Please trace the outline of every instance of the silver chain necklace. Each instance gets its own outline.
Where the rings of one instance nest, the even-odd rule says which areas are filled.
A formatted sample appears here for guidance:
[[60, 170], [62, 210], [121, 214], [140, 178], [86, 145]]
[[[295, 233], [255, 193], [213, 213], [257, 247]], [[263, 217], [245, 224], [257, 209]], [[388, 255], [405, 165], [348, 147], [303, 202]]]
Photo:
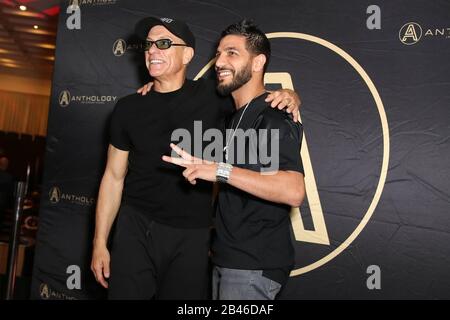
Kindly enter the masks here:
[[228, 153], [230, 145], [233, 139], [241, 121], [246, 111], [252, 100], [249, 102], [248, 102], [243, 111], [240, 117], [235, 129], [232, 129], [234, 122], [233, 120], [231, 127], [231, 128], [233, 131], [232, 135], [231, 136], [228, 140], [225, 147], [224, 146], [223, 150], [225, 153], [225, 160], [228, 161]]

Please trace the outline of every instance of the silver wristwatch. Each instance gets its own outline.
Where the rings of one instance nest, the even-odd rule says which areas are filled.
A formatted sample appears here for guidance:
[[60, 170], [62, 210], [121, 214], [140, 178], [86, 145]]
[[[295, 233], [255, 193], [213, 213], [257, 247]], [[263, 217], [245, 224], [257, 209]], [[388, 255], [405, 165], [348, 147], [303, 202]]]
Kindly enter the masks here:
[[221, 161], [218, 165], [216, 172], [216, 180], [219, 182], [223, 183], [227, 183], [231, 173], [233, 166], [230, 164], [222, 162]]

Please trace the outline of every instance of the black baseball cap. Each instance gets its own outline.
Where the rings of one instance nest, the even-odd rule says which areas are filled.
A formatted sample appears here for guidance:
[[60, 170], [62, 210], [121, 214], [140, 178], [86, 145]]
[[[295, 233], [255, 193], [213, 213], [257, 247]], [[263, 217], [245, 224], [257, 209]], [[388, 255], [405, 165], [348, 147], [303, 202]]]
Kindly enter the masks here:
[[146, 17], [138, 22], [135, 27], [135, 31], [138, 37], [143, 40], [146, 40], [148, 35], [149, 30], [155, 26], [159, 25], [163, 26], [167, 29], [172, 33], [183, 40], [189, 47], [195, 48], [195, 38], [193, 34], [185, 22], [171, 18]]

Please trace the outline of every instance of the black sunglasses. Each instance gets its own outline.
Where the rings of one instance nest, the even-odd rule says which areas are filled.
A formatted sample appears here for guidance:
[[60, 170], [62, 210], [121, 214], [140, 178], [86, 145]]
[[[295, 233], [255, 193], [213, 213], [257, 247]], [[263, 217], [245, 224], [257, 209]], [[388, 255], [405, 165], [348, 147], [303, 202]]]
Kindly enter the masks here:
[[168, 49], [172, 46], [188, 46], [185, 44], [176, 44], [171, 41], [173, 40], [167, 39], [158, 39], [160, 40], [153, 41], [149, 40], [145, 40], [144, 45], [144, 50], [147, 51], [151, 48], [154, 43], [158, 49], [162, 49], [163, 50]]

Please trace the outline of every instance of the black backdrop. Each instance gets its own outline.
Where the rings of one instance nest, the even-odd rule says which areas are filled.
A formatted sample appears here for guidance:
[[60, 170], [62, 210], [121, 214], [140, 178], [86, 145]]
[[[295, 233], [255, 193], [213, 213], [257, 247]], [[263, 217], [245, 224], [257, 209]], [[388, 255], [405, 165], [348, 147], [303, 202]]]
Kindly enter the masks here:
[[[244, 17], [253, 18], [272, 39], [273, 56], [268, 72], [274, 74], [268, 86], [292, 85], [300, 93], [303, 102], [301, 112], [307, 144], [301, 154], [311, 166], [307, 172], [308, 200], [293, 216], [297, 265], [280, 299], [339, 298], [389, 299], [394, 298], [450, 298], [450, 172], [449, 168], [450, 156], [450, 3], [446, 1], [316, 1], [308, 0], [266, 1], [198, 1], [80, 0], [81, 29], [68, 29], [66, 25], [68, 1], [63, 1], [60, 15], [47, 144], [46, 167], [32, 290], [32, 297], [39, 299], [86, 299], [103, 297], [104, 293], [94, 280], [89, 269], [96, 197], [105, 162], [108, 118], [117, 99], [132, 92], [148, 80], [141, 51], [133, 32], [135, 21], [144, 16], [176, 17], [188, 21], [197, 39], [196, 56], [189, 69], [189, 77], [194, 78], [211, 59], [221, 30]], [[365, 10], [375, 3], [381, 10], [381, 29], [369, 29], [365, 23], [370, 16]], [[81, 289], [67, 289], [67, 268], [73, 265], [81, 268]], [[379, 266], [382, 288], [371, 290], [367, 287], [368, 267]]]

